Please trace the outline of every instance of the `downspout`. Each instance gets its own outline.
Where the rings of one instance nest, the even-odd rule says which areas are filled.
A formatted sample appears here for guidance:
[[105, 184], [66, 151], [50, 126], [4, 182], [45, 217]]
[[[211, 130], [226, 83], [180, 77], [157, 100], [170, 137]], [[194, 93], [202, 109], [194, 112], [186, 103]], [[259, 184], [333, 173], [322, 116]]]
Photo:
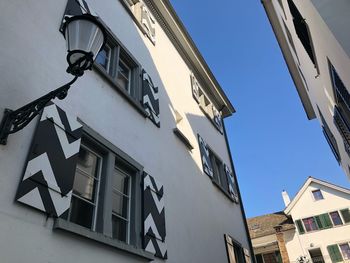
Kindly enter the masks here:
[[252, 263], [256, 263], [254, 252], [251, 240], [249, 233], [247, 221], [240, 192], [239, 185], [238, 187], [238, 182], [234, 166], [232, 156], [230, 149], [229, 142], [227, 136], [224, 120], [223, 120], [224, 138], [225, 136], [226, 145], [229, 156], [230, 161], [232, 169], [232, 171], [235, 181], [237, 192], [239, 200], [239, 204], [241, 209], [242, 214], [245, 228], [248, 240], [249, 250], [250, 248], [251, 254], [251, 261]]

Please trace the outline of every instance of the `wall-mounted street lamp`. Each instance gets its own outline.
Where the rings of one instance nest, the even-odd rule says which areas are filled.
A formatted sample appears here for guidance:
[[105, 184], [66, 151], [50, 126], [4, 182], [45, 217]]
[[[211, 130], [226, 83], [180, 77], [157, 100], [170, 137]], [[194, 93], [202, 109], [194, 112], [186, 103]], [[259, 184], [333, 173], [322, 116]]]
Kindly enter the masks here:
[[53, 91], [14, 111], [12, 110], [6, 109], [0, 127], [0, 144], [6, 145], [8, 135], [16, 132], [24, 128], [34, 117], [38, 115], [48, 102], [56, 97], [61, 100], [65, 98], [70, 87], [79, 77], [83, 75], [85, 70], [90, 70], [96, 57], [106, 41], [106, 33], [104, 27], [94, 16], [87, 14], [76, 16], [68, 17], [64, 26], [64, 30], [68, 53], [67, 58], [68, 65], [67, 72], [75, 76], [73, 80]]

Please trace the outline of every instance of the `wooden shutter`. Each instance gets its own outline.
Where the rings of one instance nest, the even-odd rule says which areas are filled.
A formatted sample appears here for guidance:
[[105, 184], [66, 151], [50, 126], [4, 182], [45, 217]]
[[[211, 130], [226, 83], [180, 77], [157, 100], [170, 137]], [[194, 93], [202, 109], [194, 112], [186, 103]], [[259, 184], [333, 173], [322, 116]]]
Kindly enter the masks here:
[[314, 217], [317, 225], [320, 230], [324, 228], [325, 227], [321, 220], [320, 216], [316, 216]]
[[328, 213], [324, 213], [326, 214], [323, 214], [319, 216], [321, 220], [323, 227], [324, 228], [329, 228], [333, 226], [333, 225], [330, 218]]
[[333, 263], [338, 262], [344, 261], [343, 260], [343, 259], [339, 249], [338, 245], [331, 245], [327, 247], [327, 249], [329, 253], [331, 259]]
[[340, 211], [342, 215], [344, 222], [345, 223], [350, 223], [350, 210], [348, 209], [344, 209]]
[[231, 237], [230, 236], [225, 234], [225, 241], [227, 253], [228, 258], [228, 262], [231, 263], [238, 263], [237, 260], [237, 255], [235, 253], [234, 245]]
[[70, 204], [75, 172], [82, 134], [82, 126], [76, 119], [68, 115], [61, 108], [50, 102], [44, 109], [37, 127], [27, 160], [23, 177], [19, 185], [16, 197], [17, 201], [38, 209], [52, 216], [58, 217], [65, 212], [69, 208]]
[[146, 70], [142, 70], [143, 82], [142, 80], [143, 106], [144, 108], [152, 122], [159, 127], [160, 127], [160, 121], [159, 114], [160, 116], [159, 101], [158, 87], [155, 87], [151, 78], [145, 71]]
[[200, 85], [195, 77], [193, 73], [191, 73], [190, 77], [191, 81], [192, 93], [193, 97], [198, 104], [200, 101], [200, 89], [201, 89]]
[[213, 178], [213, 169], [210, 158], [209, 153], [209, 149], [207, 144], [202, 137], [198, 134], [198, 139], [200, 151], [202, 163], [203, 170], [209, 177]]
[[305, 230], [303, 224], [301, 220], [296, 220], [295, 222], [298, 229], [299, 234], [304, 234], [305, 232]]
[[235, 183], [234, 177], [228, 166], [225, 164], [224, 163], [224, 168], [227, 179], [228, 185], [228, 191], [233, 201], [237, 203], [239, 202], [237, 191], [237, 189]]
[[165, 219], [164, 194], [164, 189], [163, 185], [156, 181], [153, 177], [146, 173], [144, 173], [143, 182], [143, 247], [145, 250], [153, 254], [157, 257], [164, 259], [167, 259], [167, 249], [165, 241], [166, 234]]

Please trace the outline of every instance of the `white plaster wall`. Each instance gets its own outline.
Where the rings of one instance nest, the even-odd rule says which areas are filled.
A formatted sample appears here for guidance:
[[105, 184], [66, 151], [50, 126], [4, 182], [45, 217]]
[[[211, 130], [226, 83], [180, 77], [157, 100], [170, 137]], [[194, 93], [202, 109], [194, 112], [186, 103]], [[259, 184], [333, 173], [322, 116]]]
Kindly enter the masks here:
[[[300, 219], [309, 217], [350, 207], [350, 197], [349, 195], [315, 183], [311, 183], [310, 185], [292, 209], [290, 213], [294, 221]], [[320, 248], [324, 257], [325, 257], [326, 262], [331, 262], [329, 256], [327, 249], [327, 246], [334, 244], [338, 244], [342, 242], [350, 242], [350, 224], [339, 226], [328, 229], [306, 233], [301, 235], [297, 233], [289, 237], [286, 243], [287, 249], [291, 260], [295, 260], [300, 255], [300, 247], [302, 247], [304, 254], [308, 255], [308, 250], [315, 248]], [[312, 194], [312, 191], [312, 190], [320, 189], [325, 199], [318, 201], [314, 201]]]
[[[350, 159], [344, 148], [344, 144], [341, 136], [333, 123], [333, 110], [335, 100], [329, 72], [327, 58], [331, 61], [348, 90], [350, 93], [350, 74], [347, 73], [350, 66], [349, 52], [348, 48], [350, 44], [349, 34], [341, 29], [348, 26], [349, 18], [346, 11], [338, 13], [338, 9], [349, 10], [349, 5], [348, 1], [329, 1], [325, 0], [312, 2], [318, 2], [317, 6], [319, 5], [323, 7], [322, 11], [322, 18], [318, 11], [310, 0], [293, 0], [302, 15], [306, 20], [311, 32], [311, 36], [314, 46], [319, 72], [315, 68], [296, 34], [289, 9], [287, 0], [282, 0], [283, 6], [286, 14], [286, 18], [277, 0], [272, 0], [272, 4], [279, 20], [281, 28], [283, 28], [282, 21], [283, 20], [291, 33], [298, 57], [299, 57], [300, 65], [295, 56], [295, 66], [299, 66], [304, 75], [309, 89], [308, 95], [320, 122], [321, 122], [317, 108], [317, 104], [320, 109], [333, 134], [336, 138], [342, 161], [342, 166], [346, 174], [350, 179], [349, 169]], [[327, 16], [326, 24], [323, 17]], [[293, 55], [293, 50], [289, 47]], [[327, 24], [331, 27], [331, 31]]]
[[[201, 162], [196, 136], [198, 132], [228, 165], [229, 159], [224, 138], [203, 114], [191, 96], [190, 71], [158, 24], [156, 30], [156, 47], [140, 31], [118, 0], [87, 1], [150, 75], [160, 91], [161, 129], [157, 128], [150, 120], [144, 118], [116, 91], [96, 72], [87, 72], [72, 88], [64, 101], [57, 101], [63, 108], [77, 116], [102, 136], [121, 149], [145, 167], [146, 171], [163, 183], [165, 188], [167, 239], [169, 262], [226, 262], [227, 258], [223, 236], [226, 232], [248, 249], [248, 242], [239, 205], [234, 204], [212, 184], [208, 177], [202, 173]], [[4, 108], [15, 109], [68, 81], [70, 77], [64, 72], [67, 66], [65, 60], [66, 52], [65, 41], [58, 29], [66, 4], [65, 0], [48, 1], [40, 0], [4, 1], [0, 3], [0, 31], [2, 35], [0, 46], [0, 74], [1, 78], [0, 97], [0, 105], [1, 115]], [[41, 213], [14, 202], [15, 193], [21, 177], [35, 125], [35, 121], [22, 131], [9, 137], [8, 144], [0, 147], [0, 239], [1, 261], [6, 262], [73, 262], [88, 262], [101, 261], [102, 257], [104, 262], [140, 262], [139, 258], [127, 255], [119, 251], [79, 237], [52, 232], [52, 219], [48, 219]], [[172, 130], [175, 126], [174, 109], [178, 110], [184, 117], [182, 129], [195, 147], [191, 154], [174, 135]]]

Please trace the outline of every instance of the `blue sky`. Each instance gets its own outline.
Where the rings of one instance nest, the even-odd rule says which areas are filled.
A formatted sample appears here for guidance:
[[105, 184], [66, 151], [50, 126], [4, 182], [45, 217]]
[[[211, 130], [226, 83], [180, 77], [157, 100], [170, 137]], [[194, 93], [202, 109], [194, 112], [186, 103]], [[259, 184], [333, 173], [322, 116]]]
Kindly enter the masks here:
[[226, 120], [226, 126], [247, 218], [284, 209], [281, 192], [284, 188], [293, 197], [309, 175], [311, 176], [350, 188], [350, 183], [336, 161], [322, 133], [318, 120], [308, 120], [286, 66], [276, 40], [262, 6], [260, 0], [247, 0], [241, 1], [225, 0], [221, 1], [203, 0], [170, 0], [174, 7], [216, 77], [237, 110], [236, 114]]

